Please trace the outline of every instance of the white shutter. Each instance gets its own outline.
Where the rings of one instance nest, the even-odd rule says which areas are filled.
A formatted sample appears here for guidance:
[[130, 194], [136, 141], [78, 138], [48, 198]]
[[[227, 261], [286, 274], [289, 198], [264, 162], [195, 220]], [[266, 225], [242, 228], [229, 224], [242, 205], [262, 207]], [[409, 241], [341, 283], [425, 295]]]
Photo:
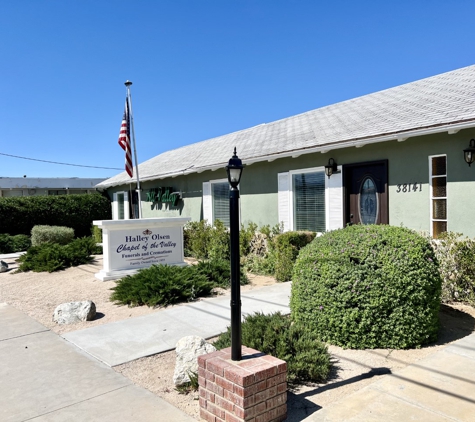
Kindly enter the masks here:
[[117, 193], [113, 193], [112, 212], [112, 219], [114, 220], [118, 220], [118, 197]]
[[284, 231], [290, 231], [290, 198], [290, 176], [288, 172], [284, 173], [279, 173], [278, 176], [278, 220], [279, 226], [283, 221], [284, 227]]
[[338, 173], [334, 173], [330, 178], [326, 178], [326, 196], [325, 200], [326, 204], [326, 230], [328, 231], [343, 228], [343, 197], [342, 174], [342, 167], [338, 165]]
[[130, 213], [129, 200], [129, 196], [127, 191], [124, 191], [124, 205], [123, 203], [124, 211], [124, 219], [126, 220], [130, 219]]
[[203, 182], [203, 199], [202, 197], [203, 205], [203, 219], [208, 221], [209, 225], [213, 223], [212, 216], [212, 204], [211, 183], [209, 182]]

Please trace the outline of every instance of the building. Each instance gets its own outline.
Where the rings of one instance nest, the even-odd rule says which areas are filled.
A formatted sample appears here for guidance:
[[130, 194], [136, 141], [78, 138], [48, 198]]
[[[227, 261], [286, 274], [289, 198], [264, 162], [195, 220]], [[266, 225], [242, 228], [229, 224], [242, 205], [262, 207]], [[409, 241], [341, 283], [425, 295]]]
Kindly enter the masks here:
[[[205, 219], [212, 221], [218, 218], [228, 223], [228, 187], [225, 168], [235, 146], [238, 155], [246, 166], [240, 183], [242, 224], [251, 221], [259, 225], [283, 223], [286, 230], [306, 229], [321, 232], [338, 228], [354, 222], [399, 225], [431, 233], [435, 237], [447, 230], [475, 237], [475, 226], [472, 216], [475, 205], [475, 165], [470, 167], [465, 161], [464, 153], [475, 136], [475, 65], [453, 71], [314, 110], [301, 114], [168, 151], [140, 164], [143, 217], [187, 216], [195, 220]], [[128, 218], [132, 215], [130, 199], [136, 183], [124, 172], [97, 184], [98, 188], [107, 189], [113, 199], [114, 218]], [[332, 177], [326, 177], [324, 168], [332, 163], [337, 163]]]
[[104, 180], [104, 178], [43, 178], [21, 177], [14, 178], [8, 177], [0, 177], [0, 197], [9, 197], [47, 195], [79, 194], [86, 193], [91, 193], [97, 190], [96, 185]]

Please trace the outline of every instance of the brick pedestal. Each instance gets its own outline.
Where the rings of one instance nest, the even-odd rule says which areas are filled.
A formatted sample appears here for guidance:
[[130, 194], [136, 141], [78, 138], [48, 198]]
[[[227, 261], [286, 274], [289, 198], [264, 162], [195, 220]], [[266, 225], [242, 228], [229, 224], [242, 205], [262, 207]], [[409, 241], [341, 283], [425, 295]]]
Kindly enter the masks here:
[[242, 361], [231, 361], [231, 348], [225, 349], [198, 357], [199, 373], [200, 415], [203, 420], [210, 422], [276, 422], [285, 421], [287, 414], [287, 366], [286, 362], [247, 347], [242, 346]]

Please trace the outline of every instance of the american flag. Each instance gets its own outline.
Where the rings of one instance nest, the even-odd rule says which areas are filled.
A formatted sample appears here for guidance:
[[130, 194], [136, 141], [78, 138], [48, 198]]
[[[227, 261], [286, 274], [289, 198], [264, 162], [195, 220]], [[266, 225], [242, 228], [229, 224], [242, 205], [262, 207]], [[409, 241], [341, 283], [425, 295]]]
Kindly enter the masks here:
[[131, 149], [130, 134], [130, 118], [128, 101], [127, 97], [125, 103], [125, 108], [121, 126], [120, 133], [118, 141], [119, 144], [125, 152], [125, 169], [128, 174], [132, 179], [133, 175], [133, 170]]

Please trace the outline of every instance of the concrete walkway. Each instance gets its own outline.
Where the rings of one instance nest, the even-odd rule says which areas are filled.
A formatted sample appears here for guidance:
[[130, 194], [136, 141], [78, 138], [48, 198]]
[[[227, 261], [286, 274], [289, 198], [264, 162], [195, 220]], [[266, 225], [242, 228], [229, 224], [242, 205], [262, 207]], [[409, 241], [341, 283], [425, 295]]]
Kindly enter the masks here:
[[0, 304], [0, 421], [7, 422], [33, 421], [38, 422], [94, 421], [109, 422], [139, 422], [174, 421], [183, 422], [195, 420], [157, 396], [142, 388], [136, 386], [129, 380], [77, 348], [18, 310], [6, 304]]
[[472, 334], [417, 362], [380, 379], [349, 396], [324, 408], [305, 418], [305, 422], [335, 422], [339, 421], [352, 422], [368, 422], [375, 421], [394, 422], [409, 421], [432, 422], [452, 421], [469, 422], [475, 421], [475, 334]]
[[[230, 295], [225, 295], [167, 309], [148, 315], [115, 322], [64, 334], [64, 338], [109, 366], [119, 365], [136, 359], [174, 349], [178, 340], [184, 336], [195, 335], [205, 338], [210, 338], [216, 336], [225, 331], [230, 324]], [[241, 293], [242, 313], [244, 315], [260, 312], [267, 314], [279, 311], [285, 314], [289, 313], [289, 302], [291, 283], [278, 283], [273, 285]]]
[[[172, 349], [178, 339], [185, 335], [195, 334], [205, 337], [213, 336], [224, 330], [229, 323], [229, 295], [163, 310], [150, 315], [65, 334], [63, 339], [19, 311], [5, 304], [0, 304], [0, 421], [121, 421], [190, 421], [195, 420], [146, 390], [133, 385], [128, 379], [112, 370], [111, 366], [144, 356]], [[472, 334], [403, 369], [382, 377], [351, 395], [311, 414], [295, 412], [289, 413], [288, 422], [334, 421], [368, 422], [373, 421], [395, 422], [406, 421], [475, 421], [475, 334]], [[290, 282], [245, 292], [242, 296], [242, 313], [288, 311]]]

